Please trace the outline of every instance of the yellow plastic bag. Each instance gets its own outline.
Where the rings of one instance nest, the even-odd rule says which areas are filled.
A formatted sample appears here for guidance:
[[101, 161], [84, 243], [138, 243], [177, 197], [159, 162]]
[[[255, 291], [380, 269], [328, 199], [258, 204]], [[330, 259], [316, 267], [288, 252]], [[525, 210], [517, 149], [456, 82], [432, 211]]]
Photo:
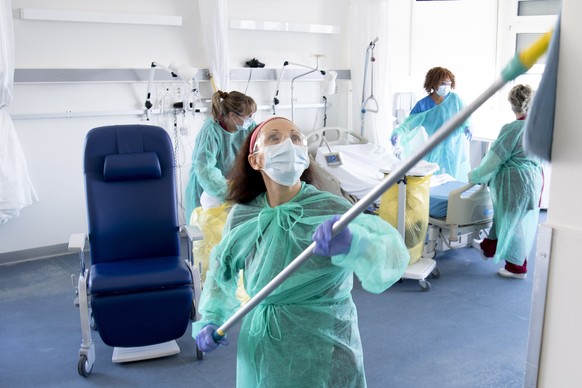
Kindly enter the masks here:
[[[405, 242], [410, 254], [410, 264], [413, 264], [421, 258], [428, 226], [429, 216], [430, 186], [430, 178], [432, 174], [423, 177], [411, 176], [406, 176], [406, 197], [405, 220]], [[398, 227], [398, 185], [395, 184], [381, 196], [379, 212], [379, 216], [396, 228]]]
[[[205, 210], [201, 207], [195, 208], [191, 215], [190, 224], [199, 228], [203, 236], [203, 240], [193, 241], [193, 251], [194, 265], [201, 269], [201, 282], [204, 283], [208, 269], [210, 253], [213, 248], [221, 241], [223, 229], [229, 212], [232, 205], [224, 203], [219, 206]], [[239, 277], [237, 293], [237, 297], [243, 305], [250, 299], [244, 288], [242, 270]]]

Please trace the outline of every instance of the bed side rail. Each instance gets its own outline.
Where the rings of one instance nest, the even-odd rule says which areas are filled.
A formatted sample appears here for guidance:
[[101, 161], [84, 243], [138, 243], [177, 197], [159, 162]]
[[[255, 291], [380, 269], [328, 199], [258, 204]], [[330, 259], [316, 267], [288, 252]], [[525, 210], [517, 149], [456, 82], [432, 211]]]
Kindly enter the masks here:
[[[492, 219], [493, 215], [493, 209], [488, 187], [483, 184], [476, 184], [469, 183], [461, 187], [450, 192], [448, 202], [446, 222], [448, 224], [465, 225], [488, 221]], [[481, 186], [475, 190], [470, 190], [475, 186]]]

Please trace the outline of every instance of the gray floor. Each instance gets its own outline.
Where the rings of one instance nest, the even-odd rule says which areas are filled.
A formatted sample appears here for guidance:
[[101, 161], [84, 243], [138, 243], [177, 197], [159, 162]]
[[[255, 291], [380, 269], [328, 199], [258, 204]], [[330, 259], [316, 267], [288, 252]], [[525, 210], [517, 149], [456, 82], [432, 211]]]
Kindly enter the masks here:
[[[368, 387], [522, 387], [524, 380], [533, 272], [535, 267], [533, 252], [529, 262], [530, 274], [526, 280], [504, 279], [495, 274], [501, 265], [483, 261], [473, 248], [463, 248], [437, 254], [437, 265], [441, 273], [440, 279], [431, 280], [432, 288], [427, 292], [421, 291], [416, 281], [405, 280], [380, 295], [365, 293], [357, 283], [352, 295], [358, 307]], [[126, 364], [112, 364], [111, 359], [112, 349], [101, 342], [98, 333], [94, 335], [97, 359], [92, 374], [86, 379], [77, 374], [78, 351], [81, 340], [78, 309], [73, 305], [74, 291], [70, 277], [78, 272], [78, 258], [71, 255], [0, 266], [0, 387], [87, 387], [100, 386], [123, 387], [235, 387], [236, 327], [229, 334], [232, 344], [209, 354], [202, 362], [196, 359], [193, 343], [188, 332], [178, 341], [182, 353], [167, 358]]]

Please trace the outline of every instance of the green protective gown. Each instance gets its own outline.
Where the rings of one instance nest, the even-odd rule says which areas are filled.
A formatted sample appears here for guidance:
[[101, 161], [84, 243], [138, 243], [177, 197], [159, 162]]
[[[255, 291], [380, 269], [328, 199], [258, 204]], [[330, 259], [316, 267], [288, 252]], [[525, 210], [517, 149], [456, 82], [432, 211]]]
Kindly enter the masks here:
[[[451, 92], [442, 103], [419, 113], [411, 113], [405, 121], [392, 132], [392, 136], [398, 136], [406, 154], [413, 154], [420, 144], [414, 144], [414, 139], [420, 126], [424, 127], [429, 138], [446, 122], [457, 114], [464, 106], [462, 101], [457, 94]], [[435, 174], [449, 174], [459, 181], [466, 182], [470, 166], [469, 145], [464, 132], [464, 128], [470, 125], [466, 120], [461, 126], [453, 131], [447, 138], [433, 148], [423, 159], [429, 162], [436, 163], [441, 167]], [[408, 146], [413, 149], [407, 149]]]
[[[409, 262], [408, 250], [397, 230], [378, 217], [371, 215], [359, 215], [349, 225], [353, 238], [350, 252], [330, 257], [312, 256], [284, 282], [244, 317], [237, 345], [237, 388], [278, 387], [366, 387], [363, 356], [357, 321], [357, 312], [351, 296], [354, 272], [361, 281], [363, 289], [379, 294], [400, 279]], [[238, 309], [239, 303], [235, 296], [239, 270], [244, 268], [244, 282], [247, 293], [252, 297], [259, 291], [312, 243], [312, 236], [318, 226], [332, 215], [341, 214], [350, 208], [346, 200], [303, 183], [301, 190], [292, 200], [274, 208], [269, 207], [265, 193], [247, 204], [234, 206], [229, 214], [222, 241], [212, 250], [210, 267], [200, 300], [201, 319], [193, 324], [192, 334], [195, 338], [201, 328], [210, 322], [221, 326]]]
[[498, 238], [497, 246], [494, 263], [504, 260], [517, 265], [523, 265], [524, 261], [532, 248], [537, 228], [539, 209], [543, 180], [541, 161], [538, 157], [525, 155], [522, 141], [525, 121], [517, 120], [503, 126], [497, 139], [483, 159], [478, 167], [469, 174], [469, 180], [473, 183], [489, 183], [494, 212], [493, 222], [494, 226], [489, 238]]
[[189, 174], [189, 180], [184, 194], [185, 214], [185, 220], [188, 222], [194, 208], [200, 206], [200, 197], [203, 192], [224, 201], [227, 189], [226, 176], [232, 167], [237, 154], [247, 135], [257, 126], [254, 122], [247, 130], [240, 130], [235, 133], [231, 133], [222, 128], [218, 122], [210, 118], [205, 121], [196, 138], [194, 149], [192, 153], [192, 163]]

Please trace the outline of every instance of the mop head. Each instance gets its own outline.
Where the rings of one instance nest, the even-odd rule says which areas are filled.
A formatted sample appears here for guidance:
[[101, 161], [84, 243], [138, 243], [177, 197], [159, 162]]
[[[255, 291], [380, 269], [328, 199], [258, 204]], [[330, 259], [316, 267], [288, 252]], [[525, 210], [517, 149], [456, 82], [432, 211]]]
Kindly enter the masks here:
[[532, 103], [525, 125], [523, 142], [526, 153], [540, 157], [547, 161], [551, 161], [551, 155], [554, 125], [556, 92], [559, 55], [560, 29], [560, 18], [559, 18], [550, 43], [547, 61], [540, 84]]

